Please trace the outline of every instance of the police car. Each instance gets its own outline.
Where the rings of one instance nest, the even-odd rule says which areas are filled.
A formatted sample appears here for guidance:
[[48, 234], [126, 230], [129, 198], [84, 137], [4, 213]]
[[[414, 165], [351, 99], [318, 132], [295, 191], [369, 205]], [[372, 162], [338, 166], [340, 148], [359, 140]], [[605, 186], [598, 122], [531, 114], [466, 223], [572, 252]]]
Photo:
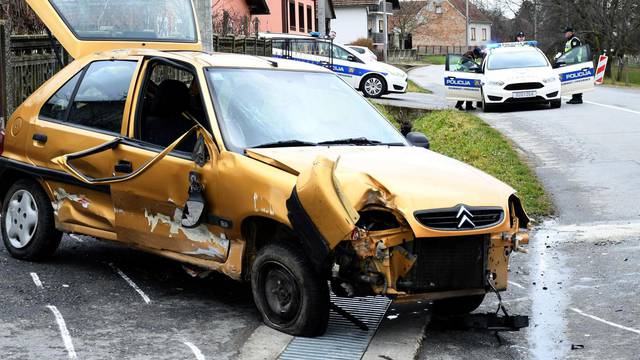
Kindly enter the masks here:
[[487, 46], [485, 60], [479, 65], [459, 55], [447, 55], [444, 80], [447, 100], [481, 101], [484, 111], [490, 111], [501, 104], [520, 103], [549, 103], [551, 108], [559, 108], [561, 104], [561, 97], [592, 90], [594, 86], [594, 68], [591, 59], [590, 48], [586, 45], [575, 48], [559, 57], [552, 63], [542, 51], [536, 47], [537, 41], [493, 44]]
[[330, 40], [309, 36], [261, 33], [261, 38], [271, 39], [273, 56], [325, 66], [333, 71], [354, 88], [363, 92], [365, 96], [375, 98], [391, 93], [405, 93], [407, 86], [407, 74], [400, 69], [382, 62], [368, 60], [365, 56], [342, 44]]

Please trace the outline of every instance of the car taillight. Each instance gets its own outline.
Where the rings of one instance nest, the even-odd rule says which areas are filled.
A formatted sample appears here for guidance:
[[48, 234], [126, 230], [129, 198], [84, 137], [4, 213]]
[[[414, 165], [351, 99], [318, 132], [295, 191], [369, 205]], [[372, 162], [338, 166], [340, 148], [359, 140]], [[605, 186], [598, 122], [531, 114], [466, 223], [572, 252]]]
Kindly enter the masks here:
[[0, 155], [2, 155], [4, 148], [5, 131], [4, 130], [0, 130]]

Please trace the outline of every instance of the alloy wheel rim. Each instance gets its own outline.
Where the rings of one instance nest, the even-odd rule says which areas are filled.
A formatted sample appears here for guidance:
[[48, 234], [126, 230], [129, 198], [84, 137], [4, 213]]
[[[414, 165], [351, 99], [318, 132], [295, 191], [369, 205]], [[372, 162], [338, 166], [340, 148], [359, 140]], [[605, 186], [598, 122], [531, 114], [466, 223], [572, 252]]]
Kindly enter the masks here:
[[34, 198], [28, 191], [20, 190], [13, 194], [8, 203], [5, 220], [5, 227], [9, 243], [15, 248], [20, 249], [26, 247], [32, 240], [37, 229], [38, 223], [38, 208]]
[[369, 78], [365, 83], [365, 89], [368, 94], [373, 95], [378, 95], [382, 90], [382, 83], [378, 78], [372, 77], [374, 78]]

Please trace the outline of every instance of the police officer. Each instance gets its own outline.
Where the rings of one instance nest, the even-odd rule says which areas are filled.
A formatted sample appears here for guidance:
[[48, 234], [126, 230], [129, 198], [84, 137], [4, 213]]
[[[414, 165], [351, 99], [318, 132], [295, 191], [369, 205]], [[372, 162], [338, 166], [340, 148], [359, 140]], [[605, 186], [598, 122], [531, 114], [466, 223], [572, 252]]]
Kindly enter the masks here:
[[[568, 26], [565, 30], [565, 39], [567, 40], [565, 44], [564, 53], [570, 52], [574, 48], [582, 46], [580, 39], [575, 35], [575, 31], [572, 27]], [[583, 104], [582, 96], [582, 92], [578, 94], [573, 94], [571, 100], [566, 103], [568, 104]]]
[[516, 42], [524, 42], [526, 39], [524, 32], [521, 31], [516, 34]]
[[[477, 60], [483, 58], [483, 51], [477, 47], [472, 50], [470, 50], [463, 54], [460, 60], [460, 67], [467, 70], [471, 71], [479, 66]], [[472, 101], [467, 101], [465, 106], [466, 110], [475, 110], [475, 108]], [[455, 108], [462, 111], [463, 107], [464, 101], [457, 101]]]

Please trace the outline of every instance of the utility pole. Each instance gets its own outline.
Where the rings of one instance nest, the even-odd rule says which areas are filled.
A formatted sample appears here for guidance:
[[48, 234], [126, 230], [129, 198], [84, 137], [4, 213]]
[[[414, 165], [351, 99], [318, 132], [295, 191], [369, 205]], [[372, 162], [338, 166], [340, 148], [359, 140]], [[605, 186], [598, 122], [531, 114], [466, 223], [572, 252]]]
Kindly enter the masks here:
[[537, 34], [538, 16], [538, 1], [536, 0], [533, 1], [534, 9], [534, 27], [533, 40], [537, 40]]
[[466, 0], [465, 18], [466, 22], [466, 43], [467, 51], [470, 45], [469, 22], [469, 0]]
[[320, 34], [321, 38], [327, 35], [326, 26], [326, 0], [317, 0], [317, 4], [318, 10], [317, 8], [318, 29], [316, 29]]
[[383, 4], [383, 27], [384, 25], [383, 34], [384, 38], [383, 43], [383, 58], [384, 62], [388, 62], [388, 25], [387, 20], [388, 22], [387, 15], [387, 0], [382, 0]]
[[204, 51], [213, 51], [213, 44], [212, 15], [213, 15], [212, 0], [195, 0], [194, 4], [199, 27], [199, 38], [202, 44]]

